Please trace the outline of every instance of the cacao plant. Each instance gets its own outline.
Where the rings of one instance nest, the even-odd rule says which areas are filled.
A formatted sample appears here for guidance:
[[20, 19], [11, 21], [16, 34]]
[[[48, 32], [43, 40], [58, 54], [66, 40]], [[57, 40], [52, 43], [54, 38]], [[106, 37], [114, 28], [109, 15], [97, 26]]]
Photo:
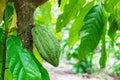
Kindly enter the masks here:
[[[0, 80], [50, 80], [49, 74], [36, 57], [32, 50], [33, 50], [33, 46], [34, 42], [39, 54], [39, 58], [41, 54], [42, 59], [43, 58], [48, 62], [54, 66], [58, 66], [59, 64], [60, 53], [61, 53], [60, 45], [57, 39], [50, 29], [48, 29], [48, 26], [52, 27], [56, 26], [56, 30], [53, 31], [62, 33], [63, 28], [68, 30], [69, 32], [69, 36], [67, 44], [70, 48], [72, 46], [77, 42], [81, 43], [79, 44], [77, 55], [80, 55], [79, 56], [77, 60], [79, 60], [79, 65], [84, 58], [88, 58], [89, 53], [94, 53], [94, 51], [98, 46], [100, 41], [102, 42], [100, 63], [101, 68], [104, 68], [107, 60], [106, 39], [106, 35], [110, 35], [109, 36], [113, 42], [116, 42], [115, 38], [118, 30], [119, 32], [120, 30], [120, 0], [0, 0]], [[55, 1], [59, 1], [59, 5], [60, 10], [58, 9], [58, 13], [56, 13], [57, 11], [55, 10], [52, 11]], [[34, 18], [34, 12], [40, 16]], [[35, 11], [39, 6], [40, 11], [36, 12]], [[60, 14], [57, 19], [56, 15], [60, 12]]]

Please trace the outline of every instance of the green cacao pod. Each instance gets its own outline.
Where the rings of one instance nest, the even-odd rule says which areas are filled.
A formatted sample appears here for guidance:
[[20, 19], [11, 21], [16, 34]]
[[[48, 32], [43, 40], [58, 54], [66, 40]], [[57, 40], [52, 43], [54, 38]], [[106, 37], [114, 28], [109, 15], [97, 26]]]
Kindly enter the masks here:
[[59, 65], [60, 50], [60, 45], [58, 41], [52, 32], [52, 31], [47, 28], [43, 25], [42, 25], [32, 28], [32, 32], [31, 30], [33, 38], [33, 42], [34, 42], [37, 49], [42, 58], [44, 59], [51, 64], [56, 67]]

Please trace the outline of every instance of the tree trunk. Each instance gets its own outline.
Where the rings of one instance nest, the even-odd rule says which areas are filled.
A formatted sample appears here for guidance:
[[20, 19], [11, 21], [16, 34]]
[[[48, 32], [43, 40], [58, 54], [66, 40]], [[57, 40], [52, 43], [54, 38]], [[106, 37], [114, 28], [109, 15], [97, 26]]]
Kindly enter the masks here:
[[32, 27], [34, 27], [33, 22], [34, 24], [34, 22], [33, 18], [35, 9], [42, 4], [48, 0], [13, 0], [15, 7], [17, 15], [17, 25], [18, 33], [18, 37], [22, 40], [23, 46], [24, 47], [29, 48], [27, 49], [32, 50], [32, 42], [33, 44], [32, 40], [31, 31]]

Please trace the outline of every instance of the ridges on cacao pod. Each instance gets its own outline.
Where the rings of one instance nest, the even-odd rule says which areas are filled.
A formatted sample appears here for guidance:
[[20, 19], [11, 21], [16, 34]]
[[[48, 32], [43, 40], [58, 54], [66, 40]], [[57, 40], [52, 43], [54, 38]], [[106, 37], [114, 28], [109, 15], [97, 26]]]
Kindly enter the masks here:
[[59, 65], [60, 50], [60, 45], [58, 41], [52, 32], [52, 31], [47, 28], [43, 25], [38, 26], [31, 29], [33, 30], [31, 31], [33, 38], [33, 42], [34, 42], [37, 49], [42, 58], [44, 59], [51, 64], [56, 67]]

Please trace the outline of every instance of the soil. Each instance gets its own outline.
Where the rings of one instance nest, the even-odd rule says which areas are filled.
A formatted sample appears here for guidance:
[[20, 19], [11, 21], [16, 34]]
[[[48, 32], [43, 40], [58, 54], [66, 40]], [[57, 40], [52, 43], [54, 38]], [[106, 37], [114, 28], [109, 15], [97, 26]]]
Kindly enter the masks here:
[[44, 61], [43, 60], [43, 65], [47, 70], [50, 76], [50, 79], [53, 80], [119, 80], [117, 78], [113, 77], [110, 76], [105, 74], [104, 72], [102, 73], [96, 74], [94, 75], [90, 74], [92, 75], [85, 73], [86, 74], [81, 73], [83, 74], [76, 74], [75, 72], [71, 72], [71, 67], [66, 60], [61, 60], [59, 66], [58, 67], [54, 67], [48, 63]]

